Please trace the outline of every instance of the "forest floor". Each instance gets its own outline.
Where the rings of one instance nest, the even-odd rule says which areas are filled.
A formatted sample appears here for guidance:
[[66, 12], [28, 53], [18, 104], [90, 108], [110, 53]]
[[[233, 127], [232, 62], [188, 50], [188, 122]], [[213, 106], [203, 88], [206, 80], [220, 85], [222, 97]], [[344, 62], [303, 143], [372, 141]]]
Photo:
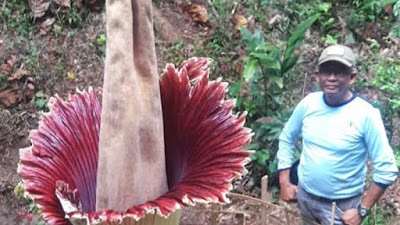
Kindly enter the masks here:
[[[29, 131], [36, 128], [43, 112], [48, 111], [43, 103], [56, 93], [63, 98], [67, 98], [69, 93], [74, 93], [76, 89], [84, 90], [91, 86], [95, 88], [102, 86], [104, 65], [105, 14], [103, 9], [101, 12], [88, 12], [77, 27], [63, 27], [55, 24], [50, 31], [38, 31], [22, 35], [14, 30], [7, 29], [6, 24], [0, 24], [0, 64], [9, 66], [8, 73], [15, 78], [11, 80], [0, 76], [0, 225], [11, 225], [34, 224], [34, 222], [29, 222], [18, 214], [27, 207], [26, 200], [15, 197], [14, 188], [18, 184], [17, 167], [19, 159], [19, 149], [30, 146]], [[190, 53], [200, 43], [192, 41], [205, 33], [204, 29], [198, 27], [193, 24], [188, 15], [183, 14], [181, 6], [172, 1], [164, 1], [161, 7], [154, 7], [154, 22], [159, 72], [164, 67], [169, 54], [178, 41], [183, 41], [183, 45], [179, 45]], [[391, 186], [379, 203], [384, 209], [392, 210], [400, 208], [400, 180], [395, 185]], [[245, 212], [242, 219], [239, 215], [218, 217], [219, 224], [257, 224], [257, 219], [250, 216], [248, 222], [244, 223]], [[225, 209], [243, 211], [243, 203], [239, 200], [225, 207]], [[183, 219], [187, 225], [196, 213], [191, 214], [185, 211]], [[201, 217], [195, 216], [198, 224], [206, 224], [207, 216]], [[247, 211], [260, 211], [259, 206], [251, 206]], [[207, 4], [207, 1], [196, 1], [200, 4]], [[313, 70], [308, 67], [303, 70]], [[394, 225], [396, 220], [392, 219]]]

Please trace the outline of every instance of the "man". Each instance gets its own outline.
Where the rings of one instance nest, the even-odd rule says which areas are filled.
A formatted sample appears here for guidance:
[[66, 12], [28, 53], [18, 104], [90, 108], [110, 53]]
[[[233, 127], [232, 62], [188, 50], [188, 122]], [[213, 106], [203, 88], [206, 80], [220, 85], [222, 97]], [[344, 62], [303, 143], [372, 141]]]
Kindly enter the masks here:
[[[356, 78], [355, 57], [351, 49], [342, 45], [333, 45], [324, 50], [318, 60], [318, 71], [314, 76], [322, 91], [309, 94], [298, 104], [279, 137], [278, 166], [282, 200], [289, 201], [297, 199], [303, 219], [303, 224], [315, 224], [330, 225], [333, 219], [335, 224], [359, 225], [368, 214], [371, 208], [383, 194], [387, 186], [396, 180], [398, 172], [393, 153], [388, 141], [379, 111], [367, 102], [349, 90]], [[290, 182], [289, 170], [293, 163], [293, 153], [296, 140], [302, 133], [302, 149], [298, 171], [298, 187]], [[365, 195], [363, 195], [367, 170], [366, 161], [368, 155], [374, 170], [371, 184]]]

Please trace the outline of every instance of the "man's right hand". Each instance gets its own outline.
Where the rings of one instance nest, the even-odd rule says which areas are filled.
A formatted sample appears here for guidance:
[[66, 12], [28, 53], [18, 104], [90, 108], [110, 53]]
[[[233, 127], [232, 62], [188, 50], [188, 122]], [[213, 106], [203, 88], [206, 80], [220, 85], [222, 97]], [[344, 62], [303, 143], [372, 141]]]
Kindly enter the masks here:
[[290, 170], [288, 169], [289, 170], [284, 170], [279, 173], [279, 181], [281, 189], [280, 196], [282, 200], [287, 201], [295, 201], [298, 188], [297, 186], [292, 184], [289, 179]]
[[294, 201], [296, 200], [296, 196], [298, 187], [290, 183], [286, 184], [281, 184], [281, 189], [280, 196], [282, 200], [287, 201]]

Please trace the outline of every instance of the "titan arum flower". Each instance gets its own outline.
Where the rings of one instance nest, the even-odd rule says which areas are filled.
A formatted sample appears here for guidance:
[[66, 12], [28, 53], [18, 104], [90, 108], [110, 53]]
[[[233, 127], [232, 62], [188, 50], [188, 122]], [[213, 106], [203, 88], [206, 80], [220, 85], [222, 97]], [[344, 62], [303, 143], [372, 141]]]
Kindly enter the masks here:
[[205, 58], [193, 58], [183, 62], [177, 69], [169, 63], [159, 81], [164, 125], [164, 138], [168, 191], [150, 201], [130, 207], [124, 211], [105, 210], [96, 212], [96, 176], [98, 167], [99, 135], [101, 119], [101, 91], [81, 92], [70, 96], [69, 101], [64, 101], [59, 97], [52, 97], [49, 102], [50, 112], [44, 115], [37, 130], [32, 131], [30, 135], [32, 146], [21, 150], [21, 159], [18, 170], [25, 191], [39, 207], [46, 222], [52, 225], [87, 224], [139, 224], [146, 215], [174, 216], [174, 212], [183, 206], [192, 205], [198, 202], [215, 203], [228, 201], [225, 195], [230, 190], [232, 179], [239, 177], [246, 171], [244, 167], [250, 152], [241, 149], [249, 142], [251, 134], [249, 129], [244, 127], [245, 113], [238, 115], [232, 115], [233, 100], [223, 100], [228, 86], [219, 79], [210, 82], [208, 78], [210, 60]]

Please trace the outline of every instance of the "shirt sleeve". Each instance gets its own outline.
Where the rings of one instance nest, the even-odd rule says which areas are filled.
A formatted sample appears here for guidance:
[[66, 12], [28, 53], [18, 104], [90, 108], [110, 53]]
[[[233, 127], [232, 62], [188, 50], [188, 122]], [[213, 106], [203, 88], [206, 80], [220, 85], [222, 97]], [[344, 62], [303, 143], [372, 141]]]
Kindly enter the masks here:
[[390, 147], [389, 142], [387, 138], [386, 133], [379, 110], [374, 108], [368, 115], [366, 119], [365, 128], [365, 134], [364, 139], [366, 146], [368, 150], [368, 154], [374, 169], [373, 182], [385, 185], [389, 185], [393, 183], [396, 179], [398, 175], [398, 170], [392, 148]]
[[285, 125], [283, 130], [279, 137], [279, 149], [277, 153], [278, 165], [278, 170], [282, 170], [285, 169], [290, 168], [293, 163], [293, 157], [294, 153], [295, 143], [298, 137], [301, 132], [302, 125], [305, 112], [305, 99], [303, 99], [296, 107], [288, 121]]

